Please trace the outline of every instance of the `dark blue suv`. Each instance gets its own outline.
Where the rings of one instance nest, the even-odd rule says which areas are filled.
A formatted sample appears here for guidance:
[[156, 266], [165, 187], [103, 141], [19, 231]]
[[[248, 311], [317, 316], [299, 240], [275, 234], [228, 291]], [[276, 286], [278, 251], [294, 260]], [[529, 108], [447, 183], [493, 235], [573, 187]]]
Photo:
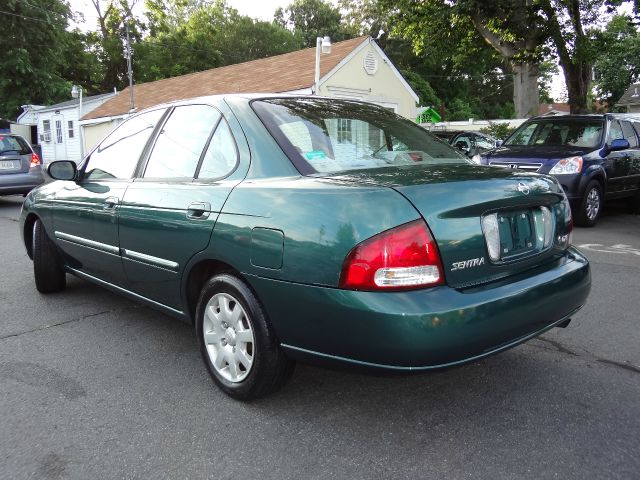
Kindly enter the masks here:
[[554, 175], [563, 187], [572, 207], [575, 224], [583, 226], [594, 226], [601, 214], [604, 199], [629, 197], [637, 207], [640, 197], [640, 115], [624, 114], [605, 114], [601, 115], [567, 115], [548, 117], [534, 117], [524, 123], [497, 148], [483, 153], [473, 159], [482, 164]]

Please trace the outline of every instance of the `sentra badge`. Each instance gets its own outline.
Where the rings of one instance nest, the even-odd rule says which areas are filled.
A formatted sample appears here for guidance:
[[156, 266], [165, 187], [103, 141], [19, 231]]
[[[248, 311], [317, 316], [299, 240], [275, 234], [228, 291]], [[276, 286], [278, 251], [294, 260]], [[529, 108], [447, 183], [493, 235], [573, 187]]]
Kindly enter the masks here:
[[485, 261], [484, 257], [480, 257], [478, 258], [470, 259], [458, 262], [454, 262], [452, 265], [451, 271], [459, 270], [476, 267], [484, 265]]

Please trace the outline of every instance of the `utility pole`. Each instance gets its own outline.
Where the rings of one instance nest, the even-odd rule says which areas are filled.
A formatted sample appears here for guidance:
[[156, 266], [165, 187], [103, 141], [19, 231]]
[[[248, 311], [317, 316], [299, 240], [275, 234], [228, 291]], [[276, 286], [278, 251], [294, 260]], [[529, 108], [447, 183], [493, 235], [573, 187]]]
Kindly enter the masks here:
[[132, 61], [132, 56], [130, 40], [129, 31], [129, 27], [128, 22], [130, 17], [128, 15], [125, 20], [126, 40], [126, 53], [128, 72], [129, 83], [130, 93], [130, 112], [136, 111], [135, 110], [134, 89], [133, 84]]

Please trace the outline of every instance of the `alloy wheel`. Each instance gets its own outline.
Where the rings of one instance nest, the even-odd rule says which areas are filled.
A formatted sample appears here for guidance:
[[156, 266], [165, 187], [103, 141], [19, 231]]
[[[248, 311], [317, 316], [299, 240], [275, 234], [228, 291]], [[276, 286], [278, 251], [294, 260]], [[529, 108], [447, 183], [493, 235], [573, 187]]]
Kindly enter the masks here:
[[596, 218], [600, 210], [600, 204], [601, 202], [599, 190], [596, 188], [592, 188], [588, 193], [587, 197], [586, 206], [586, 214], [588, 219], [592, 221]]

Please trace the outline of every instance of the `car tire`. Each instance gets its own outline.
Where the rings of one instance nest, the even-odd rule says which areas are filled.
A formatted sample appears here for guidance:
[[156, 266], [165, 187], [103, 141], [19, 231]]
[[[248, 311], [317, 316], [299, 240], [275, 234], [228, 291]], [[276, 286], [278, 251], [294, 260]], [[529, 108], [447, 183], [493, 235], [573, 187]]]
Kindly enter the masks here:
[[47, 235], [41, 220], [37, 219], [34, 223], [33, 228], [33, 236], [32, 253], [35, 283], [37, 290], [41, 293], [54, 293], [64, 290], [66, 286], [66, 276], [59, 252], [57, 248]]
[[226, 273], [214, 276], [205, 285], [201, 293], [196, 310], [196, 331], [202, 356], [212, 378], [219, 388], [234, 399], [246, 401], [265, 396], [281, 388], [291, 376], [295, 363], [287, 357], [281, 348], [262, 306], [249, 286], [235, 276]]
[[576, 225], [584, 227], [594, 227], [598, 221], [602, 211], [603, 204], [602, 185], [596, 180], [591, 180], [587, 185], [582, 201], [580, 203], [579, 209], [575, 216], [575, 221]]

